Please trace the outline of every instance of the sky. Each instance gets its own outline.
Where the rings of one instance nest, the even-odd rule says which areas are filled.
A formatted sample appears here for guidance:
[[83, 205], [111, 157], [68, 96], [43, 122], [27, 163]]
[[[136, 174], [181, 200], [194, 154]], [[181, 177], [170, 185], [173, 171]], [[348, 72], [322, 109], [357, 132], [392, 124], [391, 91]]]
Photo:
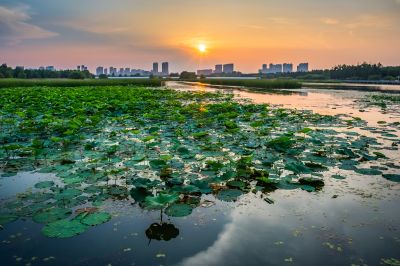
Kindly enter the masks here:
[[[330, 68], [338, 64], [376, 63], [380, 62], [385, 65], [400, 65], [400, 0], [337, 0], [333, 1], [313, 0], [206, 0], [199, 1], [183, 0], [19, 0], [0, 0], [0, 63], [6, 63], [12, 66], [21, 65], [28, 67], [35, 67], [53, 65], [59, 68], [74, 68], [78, 65], [87, 65], [92, 71], [97, 66], [106, 66], [139, 68], [149, 70], [152, 66], [152, 62], [170, 61], [170, 71], [192, 70], [210, 68], [219, 63], [234, 63], [237, 70], [244, 72], [257, 72], [263, 63], [294, 63], [309, 62], [312, 69]], [[206, 46], [206, 52], [199, 52], [198, 45]]]

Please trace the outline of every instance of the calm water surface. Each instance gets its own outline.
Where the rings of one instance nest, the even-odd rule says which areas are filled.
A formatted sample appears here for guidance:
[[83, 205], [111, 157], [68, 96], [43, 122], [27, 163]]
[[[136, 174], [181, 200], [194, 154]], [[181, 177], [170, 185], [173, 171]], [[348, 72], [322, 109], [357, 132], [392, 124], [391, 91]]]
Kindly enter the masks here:
[[[234, 203], [221, 202], [210, 195], [204, 198], [211, 203], [195, 209], [191, 215], [184, 218], [169, 218], [159, 212], [149, 212], [133, 206], [129, 200], [123, 201], [107, 202], [105, 209], [114, 214], [114, 218], [108, 223], [95, 227], [83, 234], [69, 239], [52, 239], [44, 237], [40, 232], [42, 226], [27, 219], [8, 224], [0, 233], [0, 265], [379, 265], [400, 260], [400, 185], [378, 176], [359, 175], [355, 173], [334, 168], [330, 171], [346, 176], [344, 180], [326, 179], [323, 191], [309, 193], [302, 190], [277, 190], [268, 194], [275, 204], [268, 204], [257, 194], [248, 193]], [[228, 89], [240, 100], [248, 99], [256, 103], [266, 103], [291, 108], [311, 110], [318, 113], [331, 115], [342, 114], [361, 117], [372, 126], [386, 131], [377, 121], [400, 122], [399, 110], [390, 110], [384, 113], [379, 109], [362, 106], [358, 101], [372, 92], [325, 90], [304, 88], [292, 94], [255, 93]], [[32, 187], [36, 182], [46, 180], [58, 180], [54, 175], [26, 172], [16, 176], [0, 178], [0, 199], [5, 200]], [[162, 220], [179, 230], [179, 234], [168, 241], [149, 240], [145, 233], [151, 224], [158, 223]], [[197, 84], [192, 86], [171, 81], [167, 87], [180, 90], [213, 91], [217, 89]], [[400, 163], [400, 154], [393, 150], [382, 150], [389, 158], [386, 162]], [[366, 131], [361, 133], [377, 137], [389, 147], [391, 142], [380, 135]], [[398, 129], [395, 134], [400, 137]]]

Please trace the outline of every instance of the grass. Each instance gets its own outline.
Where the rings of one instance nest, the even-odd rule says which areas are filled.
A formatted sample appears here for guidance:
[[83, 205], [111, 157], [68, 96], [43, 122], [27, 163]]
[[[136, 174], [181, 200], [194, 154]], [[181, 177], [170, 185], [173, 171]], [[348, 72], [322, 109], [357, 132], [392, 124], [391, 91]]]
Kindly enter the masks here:
[[237, 86], [249, 88], [260, 89], [296, 89], [301, 88], [302, 84], [300, 82], [288, 80], [275, 80], [255, 79], [204, 79], [199, 82], [214, 85]]
[[82, 80], [66, 79], [0, 79], [0, 88], [25, 87], [33, 87], [37, 86], [46, 87], [69, 87], [92, 86], [125, 86], [132, 85], [152, 87], [162, 86], [162, 80], [158, 79], [86, 79]]

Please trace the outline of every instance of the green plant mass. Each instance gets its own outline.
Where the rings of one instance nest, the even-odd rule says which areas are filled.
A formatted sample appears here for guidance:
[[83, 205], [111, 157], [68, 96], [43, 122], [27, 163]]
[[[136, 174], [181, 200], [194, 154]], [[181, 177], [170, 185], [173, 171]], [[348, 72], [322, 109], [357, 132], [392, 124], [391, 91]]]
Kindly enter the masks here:
[[301, 83], [296, 81], [288, 80], [280, 80], [252, 79], [202, 79], [201, 82], [204, 83], [214, 85], [236, 86], [247, 87], [260, 90], [265, 89], [296, 89], [301, 88]]
[[[41, 181], [15, 199], [1, 202], [0, 224], [4, 225], [20, 218], [30, 218], [44, 226], [42, 231], [47, 237], [66, 238], [81, 234], [93, 226], [101, 226], [113, 218], [108, 211], [96, 209], [106, 201], [128, 200], [148, 211], [159, 210], [174, 218], [189, 216], [201, 205], [204, 194], [226, 203], [239, 201], [249, 193], [259, 192], [265, 194], [277, 189], [302, 189], [309, 192], [317, 192], [323, 188], [324, 182], [321, 172], [326, 172], [335, 167], [367, 175], [381, 175], [394, 182], [399, 182], [398, 175], [387, 173], [382, 170], [358, 167], [361, 162], [367, 160], [384, 160], [385, 155], [373, 149], [380, 146], [376, 139], [358, 134], [349, 134], [344, 138], [332, 128], [344, 128], [349, 126], [366, 125], [361, 119], [342, 120], [338, 117], [318, 115], [308, 111], [289, 110], [270, 106], [236, 101], [230, 93], [181, 92], [163, 88], [128, 86], [45, 87], [7, 88], [1, 89], [0, 106], [0, 160], [3, 166], [2, 176], [12, 176], [20, 172], [33, 171], [56, 174], [55, 180]], [[83, 206], [91, 208], [79, 214], [75, 210]], [[343, 178], [334, 174], [333, 179]], [[274, 202], [267, 198], [266, 203]]]
[[161, 86], [162, 82], [160, 79], [148, 79], [144, 78], [136, 79], [82, 79], [76, 78], [64, 79], [60, 78], [56, 79], [13, 79], [0, 79], [0, 88], [23, 87], [31, 87], [35, 86], [46, 87], [69, 87], [92, 86], [133, 86], [131, 85], [141, 86], [156, 87]]

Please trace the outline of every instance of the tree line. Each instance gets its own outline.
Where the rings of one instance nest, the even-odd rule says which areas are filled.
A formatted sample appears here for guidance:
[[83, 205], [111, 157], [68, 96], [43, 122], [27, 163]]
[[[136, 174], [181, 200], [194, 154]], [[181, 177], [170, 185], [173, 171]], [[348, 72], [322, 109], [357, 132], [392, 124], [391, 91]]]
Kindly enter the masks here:
[[322, 70], [314, 70], [306, 73], [302, 72], [272, 74], [262, 75], [268, 77], [289, 77], [298, 79], [313, 80], [327, 80], [331, 79], [336, 80], [398, 80], [400, 75], [400, 66], [383, 66], [381, 63], [375, 64], [362, 63], [357, 65], [338, 65], [330, 69]]
[[94, 78], [94, 75], [87, 70], [83, 71], [73, 70], [59, 70], [55, 71], [42, 69], [24, 69], [20, 67], [12, 68], [6, 65], [5, 63], [0, 66], [0, 78], [17, 78], [21, 79], [48, 78], [52, 79], [55, 78], [78, 79]]

